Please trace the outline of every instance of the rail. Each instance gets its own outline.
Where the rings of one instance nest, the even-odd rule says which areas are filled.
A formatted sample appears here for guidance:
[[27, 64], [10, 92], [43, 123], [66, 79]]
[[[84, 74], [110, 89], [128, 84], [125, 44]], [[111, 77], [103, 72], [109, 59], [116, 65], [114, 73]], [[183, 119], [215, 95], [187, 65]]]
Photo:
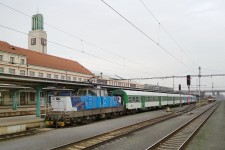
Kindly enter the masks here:
[[184, 147], [193, 136], [207, 120], [217, 108], [218, 107], [220, 103], [216, 103], [216, 104], [212, 106], [208, 109], [203, 112], [178, 128], [174, 130], [174, 131], [167, 135], [151, 146], [146, 149], [147, 150], [164, 150], [162, 149], [179, 150], [184, 148]]
[[145, 128], [156, 124], [164, 121], [178, 116], [191, 110], [195, 108], [194, 106], [193, 106], [180, 111], [155, 118], [137, 123], [120, 128], [115, 130], [91, 137], [78, 141], [73, 142], [71, 143], [56, 147], [55, 147], [50, 150], [62, 150], [77, 149], [75, 150], [84, 149], [90, 149], [118, 138], [134, 132]]

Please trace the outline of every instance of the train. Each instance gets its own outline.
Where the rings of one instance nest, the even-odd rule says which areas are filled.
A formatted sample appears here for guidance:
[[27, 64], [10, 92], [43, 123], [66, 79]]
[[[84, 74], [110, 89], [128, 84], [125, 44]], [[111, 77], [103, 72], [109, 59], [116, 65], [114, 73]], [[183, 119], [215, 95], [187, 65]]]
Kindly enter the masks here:
[[51, 126], [62, 127], [81, 123], [85, 123], [101, 118], [111, 118], [122, 115], [127, 114], [133, 114], [135, 113], [149, 110], [153, 108], [160, 108], [166, 106], [184, 105], [188, 103], [192, 103], [196, 102], [196, 96], [190, 95], [171, 94], [165, 93], [160, 93], [140, 91], [135, 91], [119, 89], [113, 91], [109, 97], [106, 89], [90, 88], [85, 89], [79, 89], [75, 96], [55, 96], [51, 97], [51, 103], [52, 109], [46, 115], [46, 125]]

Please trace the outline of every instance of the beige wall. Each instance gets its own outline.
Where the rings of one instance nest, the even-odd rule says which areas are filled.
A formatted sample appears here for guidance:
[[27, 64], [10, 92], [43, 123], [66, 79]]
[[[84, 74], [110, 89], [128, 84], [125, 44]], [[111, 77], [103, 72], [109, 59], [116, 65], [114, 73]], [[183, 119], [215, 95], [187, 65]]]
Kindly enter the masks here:
[[[91, 77], [93, 76], [89, 75], [83, 74], [80, 73], [63, 70], [54, 69], [45, 67], [30, 65], [26, 66], [27, 61], [25, 56], [21, 55], [17, 55], [12, 53], [7, 53], [3, 51], [0, 51], [0, 55], [3, 55], [3, 61], [0, 61], [0, 67], [4, 68], [4, 73], [9, 73], [9, 69], [15, 69], [15, 73], [16, 75], [20, 75], [20, 70], [24, 70], [25, 71], [25, 75], [30, 76], [30, 71], [34, 72], [35, 76], [35, 77], [39, 77], [39, 73], [43, 73], [43, 78], [48, 78], [47, 74], [51, 74], [51, 78], [54, 79], [55, 75], [58, 75], [58, 79], [61, 79], [61, 75], [65, 77], [65, 80], [78, 81], [86, 81]], [[14, 63], [10, 63], [10, 57], [13, 57], [14, 59]], [[24, 63], [26, 64], [21, 64], [21, 59], [24, 59]]]
[[[47, 39], [47, 35], [45, 31], [41, 30], [32, 30], [34, 31], [30, 31], [28, 35], [28, 49], [36, 51], [42, 53], [47, 54], [47, 42], [46, 45], [43, 45], [41, 42], [41, 38], [46, 39]], [[31, 39], [34, 38], [36, 39], [36, 44], [34, 45], [31, 44]]]

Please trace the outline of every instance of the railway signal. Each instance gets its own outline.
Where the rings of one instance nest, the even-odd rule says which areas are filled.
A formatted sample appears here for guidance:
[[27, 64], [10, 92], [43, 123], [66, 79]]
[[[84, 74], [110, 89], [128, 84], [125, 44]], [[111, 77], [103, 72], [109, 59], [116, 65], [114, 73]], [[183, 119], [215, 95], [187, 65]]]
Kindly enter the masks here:
[[187, 75], [187, 85], [190, 86], [191, 84], [191, 76], [189, 75]]
[[191, 76], [189, 75], [187, 75], [187, 80], [188, 92], [188, 96], [189, 94], [188, 99], [188, 105], [190, 105], [190, 90], [191, 80]]

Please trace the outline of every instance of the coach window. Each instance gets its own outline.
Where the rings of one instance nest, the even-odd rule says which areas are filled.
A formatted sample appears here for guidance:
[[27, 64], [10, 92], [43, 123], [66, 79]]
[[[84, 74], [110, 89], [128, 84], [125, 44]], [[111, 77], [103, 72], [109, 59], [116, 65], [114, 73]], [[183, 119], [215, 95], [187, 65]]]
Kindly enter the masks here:
[[132, 102], [132, 98], [130, 96], [128, 99], [128, 102]]
[[136, 102], [139, 102], [139, 97], [136, 97]]
[[132, 101], [130, 102], [135, 102], [135, 97], [132, 97]]
[[154, 101], [152, 96], [151, 98], [150, 96], [150, 101]]
[[147, 102], [148, 101], [148, 97], [145, 97], [145, 102]]

